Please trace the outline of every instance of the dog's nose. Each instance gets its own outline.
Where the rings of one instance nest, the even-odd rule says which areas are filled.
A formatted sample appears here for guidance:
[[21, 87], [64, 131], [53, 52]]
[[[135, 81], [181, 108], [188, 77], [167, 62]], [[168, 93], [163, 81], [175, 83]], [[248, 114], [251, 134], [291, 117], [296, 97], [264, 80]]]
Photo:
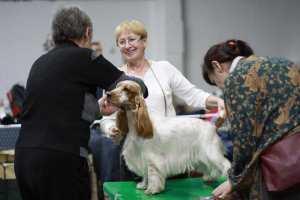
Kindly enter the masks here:
[[106, 94], [108, 99], [109, 98], [112, 96], [110, 92], [107, 92]]

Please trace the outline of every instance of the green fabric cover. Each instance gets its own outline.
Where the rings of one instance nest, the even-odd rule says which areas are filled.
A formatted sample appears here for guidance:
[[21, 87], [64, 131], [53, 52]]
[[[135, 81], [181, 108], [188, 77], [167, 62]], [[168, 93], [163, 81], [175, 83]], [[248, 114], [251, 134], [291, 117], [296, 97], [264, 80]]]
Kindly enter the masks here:
[[165, 185], [165, 189], [162, 193], [154, 195], [146, 195], [144, 190], [135, 189], [137, 182], [108, 182], [104, 183], [103, 188], [109, 197], [113, 200], [136, 200], [134, 199], [143, 200], [163, 200], [167, 199], [172, 200], [197, 200], [201, 197], [206, 196], [211, 196], [212, 191], [218, 186], [222, 183], [226, 181], [225, 177], [220, 179], [216, 182], [212, 183], [204, 183], [202, 178], [187, 178], [185, 179], [179, 179], [167, 180]]

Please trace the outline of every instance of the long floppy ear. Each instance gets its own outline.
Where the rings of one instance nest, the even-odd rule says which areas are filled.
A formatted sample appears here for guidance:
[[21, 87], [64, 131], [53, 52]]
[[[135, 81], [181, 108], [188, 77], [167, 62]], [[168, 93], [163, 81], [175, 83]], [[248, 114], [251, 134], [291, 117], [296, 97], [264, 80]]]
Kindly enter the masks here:
[[154, 134], [153, 133], [153, 128], [152, 123], [149, 116], [146, 106], [144, 98], [142, 96], [138, 96], [137, 98], [136, 96], [136, 102], [138, 105], [138, 109], [134, 111], [130, 114], [132, 114], [133, 125], [138, 136], [145, 138], [152, 138]]
[[126, 111], [120, 108], [119, 107], [117, 114], [116, 121], [116, 125], [117, 127], [120, 131], [120, 133], [127, 134], [129, 131], [128, 125], [128, 121], [126, 113]]

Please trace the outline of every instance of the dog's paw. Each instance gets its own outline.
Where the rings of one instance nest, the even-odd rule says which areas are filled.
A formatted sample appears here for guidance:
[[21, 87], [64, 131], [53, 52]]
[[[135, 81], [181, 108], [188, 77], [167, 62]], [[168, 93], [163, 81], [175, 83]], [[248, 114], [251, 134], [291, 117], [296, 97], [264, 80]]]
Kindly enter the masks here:
[[147, 184], [144, 182], [139, 182], [136, 186], [137, 189], [146, 189], [147, 188]]
[[203, 175], [202, 179], [203, 179], [204, 182], [215, 182], [219, 179], [217, 178], [212, 178], [211, 176], [207, 175]]
[[145, 194], [150, 195], [156, 194], [160, 192], [161, 191], [155, 190], [152, 188], [147, 188], [149, 189], [145, 190]]

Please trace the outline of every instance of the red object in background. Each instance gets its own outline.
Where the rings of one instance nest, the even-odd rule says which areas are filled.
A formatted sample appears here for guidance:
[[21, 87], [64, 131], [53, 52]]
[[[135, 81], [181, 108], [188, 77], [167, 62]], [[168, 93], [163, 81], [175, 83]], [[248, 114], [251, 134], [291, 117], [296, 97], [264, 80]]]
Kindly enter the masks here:
[[9, 91], [8, 94], [9, 100], [11, 104], [11, 107], [14, 118], [15, 117], [19, 116], [21, 113], [21, 111], [17, 104], [14, 102], [12, 96], [11, 91]]
[[[209, 111], [205, 111], [205, 114], [213, 114], [218, 112], [218, 110], [219, 109], [215, 108]], [[206, 119], [207, 121], [211, 121], [212, 117], [207, 117]]]

